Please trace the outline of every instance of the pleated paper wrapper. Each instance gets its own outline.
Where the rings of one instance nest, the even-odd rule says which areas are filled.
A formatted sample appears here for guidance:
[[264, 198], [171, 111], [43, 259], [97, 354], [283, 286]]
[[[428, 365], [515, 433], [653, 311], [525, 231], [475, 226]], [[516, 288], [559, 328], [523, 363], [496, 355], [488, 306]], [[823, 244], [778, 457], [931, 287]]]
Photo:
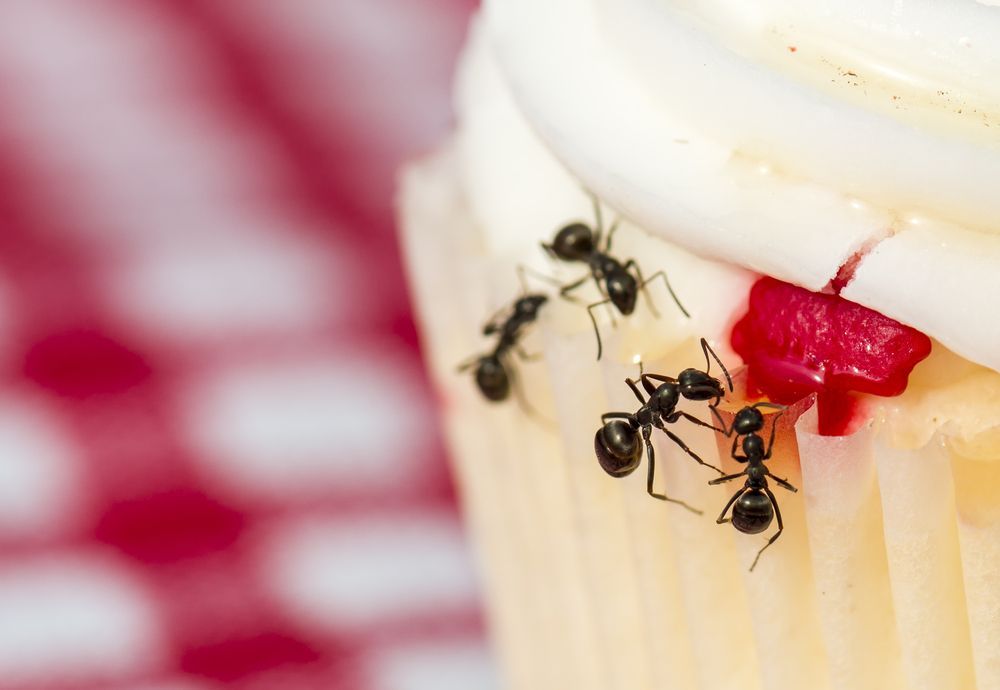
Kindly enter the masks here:
[[[539, 362], [517, 364], [518, 381], [538, 414], [529, 417], [514, 398], [496, 405], [482, 399], [469, 373], [459, 375], [455, 365], [490, 346], [479, 334], [486, 317], [518, 295], [512, 258], [491, 256], [465, 204], [452, 149], [409, 167], [402, 177], [401, 211], [403, 242], [428, 365], [434, 379], [468, 529], [476, 546], [494, 644], [510, 690], [668, 690], [1000, 690], [1000, 464], [986, 456], [962, 457], [941, 436], [919, 449], [896, 449], [873, 423], [846, 437], [819, 437], [814, 410], [806, 400], [781, 415], [770, 470], [800, 489], [794, 494], [772, 484], [784, 520], [785, 530], [752, 573], [747, 569], [768, 535], [744, 535], [714, 519], [741, 482], [708, 486], [715, 474], [696, 464], [659, 431], [654, 431], [658, 489], [700, 508], [704, 516], [652, 499], [645, 494], [646, 458], [632, 475], [616, 480], [600, 470], [592, 447], [602, 412], [636, 410], [639, 404], [623, 382], [639, 370], [622, 352], [643, 352], [645, 371], [671, 373], [705, 362], [695, 336], [650, 340], [640, 315], [612, 329], [603, 325], [606, 357], [595, 363], [595, 337], [588, 318], [570, 305], [545, 310], [524, 347], [544, 354]], [[706, 461], [732, 473], [742, 469], [729, 456], [730, 439], [683, 421], [671, 427]], [[688, 411], [707, 419], [705, 407], [688, 406]]]

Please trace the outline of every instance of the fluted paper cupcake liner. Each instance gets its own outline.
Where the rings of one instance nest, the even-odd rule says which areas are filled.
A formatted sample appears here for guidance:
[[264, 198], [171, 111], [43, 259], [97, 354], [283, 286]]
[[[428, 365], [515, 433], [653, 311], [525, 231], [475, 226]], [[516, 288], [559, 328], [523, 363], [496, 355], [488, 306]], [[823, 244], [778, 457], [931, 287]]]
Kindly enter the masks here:
[[[800, 488], [797, 494], [774, 487], [786, 528], [752, 573], [747, 569], [768, 535], [744, 535], [714, 519], [741, 482], [708, 486], [715, 473], [697, 464], [655, 430], [657, 488], [704, 511], [700, 516], [645, 495], [646, 458], [633, 475], [615, 480], [599, 469], [592, 443], [603, 411], [634, 411], [639, 405], [622, 380], [639, 372], [622, 353], [642, 353], [648, 371], [676, 372], [704, 362], [692, 334], [679, 331], [673, 340], [645, 334], [649, 316], [637, 314], [606, 335], [606, 360], [596, 364], [594, 336], [586, 316], [561, 307], [545, 311], [529, 343], [545, 353], [540, 362], [518, 364], [520, 379], [542, 418], [528, 418], [513, 399], [493, 405], [480, 398], [469, 375], [457, 375], [454, 365], [486, 347], [478, 334], [487, 315], [516, 295], [512, 258], [487, 256], [463, 203], [448, 153], [409, 171], [403, 190], [404, 241], [427, 354], [442, 399], [442, 412], [471, 534], [478, 548], [494, 637], [511, 688], [766, 690], [1000, 689], [1000, 465], [988, 458], [959, 456], [939, 436], [922, 449], [900, 449], [870, 422], [849, 437], [820, 437], [807, 402], [783, 416], [769, 470]], [[682, 421], [673, 427], [703, 459], [732, 473], [741, 469], [729, 456], [729, 439]], [[704, 405], [686, 408], [708, 421]]]

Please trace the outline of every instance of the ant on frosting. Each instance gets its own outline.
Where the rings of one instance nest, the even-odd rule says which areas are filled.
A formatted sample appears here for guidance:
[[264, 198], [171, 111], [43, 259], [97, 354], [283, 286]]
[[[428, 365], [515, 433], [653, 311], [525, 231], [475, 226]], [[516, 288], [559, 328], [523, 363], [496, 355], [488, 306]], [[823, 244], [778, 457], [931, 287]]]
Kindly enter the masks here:
[[595, 228], [579, 222], [569, 224], [559, 230], [551, 244], [542, 242], [542, 247], [553, 258], [561, 261], [587, 263], [590, 274], [560, 288], [560, 296], [575, 302], [568, 294], [592, 278], [604, 299], [586, 307], [593, 325], [598, 345], [597, 360], [601, 359], [603, 347], [596, 319], [593, 312], [595, 308], [611, 303], [624, 317], [634, 312], [639, 290], [645, 294], [654, 317], [659, 315], [645, 286], [658, 277], [662, 277], [669, 293], [685, 317], [691, 317], [674, 292], [664, 271], [658, 271], [645, 280], [635, 259], [628, 259], [623, 263], [610, 254], [613, 236], [619, 225], [618, 219], [613, 223], [602, 246], [603, 225], [600, 204], [595, 195], [589, 193], [594, 208]]
[[534, 359], [521, 348], [520, 342], [526, 327], [537, 320], [540, 310], [549, 299], [546, 295], [538, 293], [528, 293], [524, 279], [523, 268], [519, 267], [518, 273], [522, 284], [522, 295], [510, 306], [503, 307], [488, 320], [481, 331], [484, 336], [498, 336], [493, 351], [473, 356], [458, 366], [458, 372], [464, 372], [474, 367], [476, 384], [483, 396], [489, 401], [498, 402], [508, 398], [512, 384], [521, 406], [530, 414], [534, 413], [519, 386], [510, 358], [511, 352], [516, 352], [525, 362]]
[[[786, 407], [771, 403], [762, 402], [740, 409], [736, 414], [727, 436], [735, 434], [730, 457], [741, 463], [746, 463], [746, 468], [741, 472], [716, 478], [708, 483], [714, 485], [734, 480], [746, 476], [746, 483], [730, 499], [717, 519], [718, 525], [729, 521], [739, 531], [746, 534], [758, 534], [768, 529], [773, 519], [777, 518], [777, 531], [758, 552], [750, 568], [751, 573], [756, 566], [762, 553], [777, 540], [783, 530], [782, 518], [776, 498], [769, 488], [767, 477], [769, 476], [782, 487], [796, 493], [796, 488], [783, 479], [771, 474], [764, 462], [771, 458], [777, 421]], [[773, 421], [769, 440], [766, 447], [759, 433], [764, 427], [764, 418], [760, 411], [761, 406], [778, 409]], [[738, 454], [736, 445], [742, 435], [743, 456]], [[731, 506], [733, 511], [730, 519], [725, 517]]]
[[644, 399], [634, 380], [627, 378], [626, 383], [642, 405], [635, 413], [617, 412], [606, 413], [601, 416], [602, 426], [595, 434], [595, 451], [601, 467], [612, 477], [626, 477], [638, 467], [642, 456], [642, 446], [639, 441], [640, 432], [647, 456], [647, 493], [654, 498], [679, 504], [698, 515], [702, 512], [681, 501], [653, 491], [655, 464], [654, 452], [650, 439], [653, 427], [660, 429], [678, 446], [700, 464], [711, 468], [724, 475], [723, 471], [706, 462], [686, 445], [682, 439], [666, 428], [665, 424], [672, 424], [684, 418], [695, 424], [725, 433], [724, 431], [676, 408], [681, 398], [696, 401], [714, 400], [710, 407], [718, 419], [715, 409], [724, 394], [722, 383], [708, 373], [711, 367], [710, 354], [721, 367], [731, 392], [733, 388], [732, 380], [726, 368], [704, 338], [700, 341], [706, 360], [706, 367], [704, 371], [691, 368], [683, 370], [677, 378], [655, 374], [643, 374], [640, 361], [640, 381], [649, 399]]

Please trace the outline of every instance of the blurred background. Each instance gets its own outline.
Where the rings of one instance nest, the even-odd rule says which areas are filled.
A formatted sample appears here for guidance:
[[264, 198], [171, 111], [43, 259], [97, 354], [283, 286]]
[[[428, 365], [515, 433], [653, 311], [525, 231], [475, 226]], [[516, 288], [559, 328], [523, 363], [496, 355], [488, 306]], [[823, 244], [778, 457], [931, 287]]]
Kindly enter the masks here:
[[419, 352], [394, 234], [394, 171], [404, 159], [429, 151], [449, 129], [449, 83], [474, 0], [44, 0], [6, 0], [0, 7], [0, 688], [193, 690], [219, 687], [378, 690], [469, 690], [496, 687], [472, 574]]

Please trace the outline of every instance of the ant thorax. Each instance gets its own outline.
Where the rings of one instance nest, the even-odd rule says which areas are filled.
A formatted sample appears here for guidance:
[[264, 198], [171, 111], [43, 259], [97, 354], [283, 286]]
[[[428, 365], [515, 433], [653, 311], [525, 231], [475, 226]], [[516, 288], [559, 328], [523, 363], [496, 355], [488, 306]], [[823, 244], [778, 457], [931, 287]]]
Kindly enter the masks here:
[[548, 300], [548, 296], [537, 294], [532, 294], [518, 299], [515, 304], [514, 315], [524, 320], [533, 320], [537, 315], [539, 310]]
[[748, 458], [763, 458], [765, 452], [763, 439], [754, 433], [753, 433], [743, 438], [742, 447], [744, 452]]
[[650, 404], [655, 404], [658, 411], [664, 414], [668, 414], [675, 409], [680, 397], [680, 392], [676, 383], [667, 382], [658, 386], [654, 394], [650, 399]]
[[615, 258], [605, 253], [595, 252], [591, 255], [590, 262], [594, 270], [600, 275], [604, 277], [615, 276], [624, 272], [622, 264], [618, 262]]
[[766, 477], [767, 473], [764, 467], [760, 464], [756, 462], [751, 462], [751, 466], [747, 468], [746, 474], [747, 476], [747, 485], [750, 486], [759, 488], [767, 486], [767, 482]]

